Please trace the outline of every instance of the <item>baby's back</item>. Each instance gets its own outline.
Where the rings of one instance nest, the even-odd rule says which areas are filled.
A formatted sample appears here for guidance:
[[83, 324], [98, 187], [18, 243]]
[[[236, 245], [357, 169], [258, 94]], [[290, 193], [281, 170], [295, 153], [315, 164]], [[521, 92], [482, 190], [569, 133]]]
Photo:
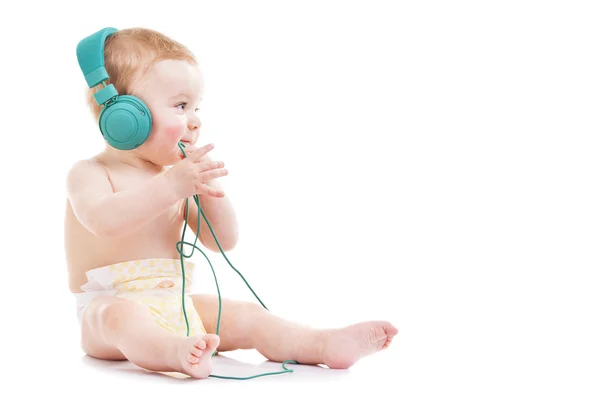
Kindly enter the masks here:
[[[69, 287], [72, 292], [81, 292], [80, 288], [87, 280], [85, 273], [92, 269], [126, 261], [151, 258], [180, 258], [175, 244], [181, 239], [183, 221], [181, 215], [183, 202], [179, 202], [151, 221], [138, 229], [128, 233], [101, 237], [91, 232], [82, 225], [76, 216], [68, 199], [66, 205], [64, 232], [65, 236], [65, 251], [69, 280]], [[96, 162], [104, 168], [114, 193], [120, 192], [144, 183], [155, 177], [157, 173], [143, 172], [131, 166], [125, 165], [115, 165], [105, 162], [100, 156], [89, 162]], [[143, 203], [138, 206], [143, 207]]]

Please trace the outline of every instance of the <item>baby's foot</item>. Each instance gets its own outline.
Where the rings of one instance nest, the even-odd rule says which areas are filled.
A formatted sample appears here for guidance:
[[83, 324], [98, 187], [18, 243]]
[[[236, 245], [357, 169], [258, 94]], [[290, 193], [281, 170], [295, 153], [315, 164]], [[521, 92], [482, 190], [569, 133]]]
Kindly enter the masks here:
[[212, 361], [211, 357], [218, 346], [220, 339], [217, 335], [204, 335], [186, 338], [180, 341], [177, 346], [177, 356], [178, 366], [177, 370], [194, 378], [207, 378], [212, 371]]
[[353, 365], [361, 358], [386, 348], [390, 346], [392, 339], [398, 332], [397, 328], [387, 321], [371, 321], [354, 324], [347, 327], [333, 330], [329, 332], [324, 344], [322, 356], [324, 362], [328, 367], [336, 369], [346, 369]]

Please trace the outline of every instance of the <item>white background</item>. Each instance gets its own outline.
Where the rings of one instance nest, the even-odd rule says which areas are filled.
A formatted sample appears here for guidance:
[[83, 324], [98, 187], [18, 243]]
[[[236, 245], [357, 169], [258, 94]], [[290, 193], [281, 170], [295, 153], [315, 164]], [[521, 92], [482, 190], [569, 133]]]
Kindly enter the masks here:
[[[0, 13], [2, 49], [2, 237], [2, 390], [60, 395], [61, 399], [122, 398], [130, 394], [146, 398], [238, 398], [252, 394], [275, 399], [380, 394], [399, 399], [533, 399], [596, 399], [600, 396], [599, 259], [600, 220], [599, 161], [599, 14], [591, 1], [421, 1], [417, 2], [349, 1], [192, 1], [165, 2], [129, 1], [22, 3]], [[338, 327], [364, 320], [388, 319], [400, 330], [390, 349], [365, 359], [343, 373], [299, 367], [296, 373], [241, 382], [220, 380], [184, 381], [90, 360], [80, 351], [73, 295], [68, 291], [63, 251], [64, 181], [69, 167], [76, 160], [96, 154], [104, 145], [83, 100], [85, 85], [74, 52], [79, 40], [105, 26], [121, 28], [141, 26], [159, 30], [191, 48], [199, 57], [207, 85], [202, 106], [203, 143], [215, 142], [214, 156], [226, 162], [230, 175], [220, 179], [238, 214], [241, 233], [239, 245], [227, 255], [269, 308], [278, 315], [317, 327]], [[223, 296], [252, 300], [252, 294], [219, 253], [207, 253], [217, 272]], [[281, 369], [250, 350], [227, 355], [250, 365], [244, 374]], [[194, 289], [216, 293], [208, 265], [197, 251], [195, 258], [204, 268]], [[218, 373], [233, 375], [224, 363]]]

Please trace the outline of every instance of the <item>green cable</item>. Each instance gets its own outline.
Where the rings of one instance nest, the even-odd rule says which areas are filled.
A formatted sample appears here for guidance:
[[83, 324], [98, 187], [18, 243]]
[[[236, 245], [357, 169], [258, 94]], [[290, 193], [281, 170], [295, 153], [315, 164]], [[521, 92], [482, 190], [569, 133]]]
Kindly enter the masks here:
[[286, 369], [286, 364], [290, 363], [299, 364], [295, 361], [291, 360], [287, 360], [283, 362], [282, 366], [284, 369], [283, 371], [267, 373], [252, 376], [248, 377], [233, 377], [214, 375], [210, 375], [208, 376], [225, 379], [244, 380], [250, 379], [262, 376], [268, 375], [272, 375], [295, 372], [294, 371], [287, 368]]
[[[199, 211], [198, 216], [196, 234], [194, 244], [184, 241], [185, 233], [188, 224], [189, 210], [189, 204], [186, 197], [186, 216], [181, 241], [176, 243], [177, 250], [180, 255], [181, 268], [182, 272], [182, 306], [187, 328], [186, 336], [189, 336], [189, 324], [185, 307], [185, 273], [183, 257], [190, 258], [193, 254], [195, 249], [199, 250], [206, 258], [211, 268], [217, 289], [219, 304], [216, 335], [219, 335], [220, 329], [220, 324], [222, 305], [221, 295], [215, 271], [210, 261], [205, 253], [196, 245], [200, 232], [200, 222], [201, 224], [200, 214], [204, 218], [222, 254], [232, 269], [238, 273], [253, 294], [263, 307], [268, 311], [268, 309], [260, 299], [240, 272], [230, 263], [221, 246], [208, 220], [202, 211], [199, 200], [198, 195], [194, 195], [193, 197]], [[295, 371], [287, 368], [286, 364], [291, 363], [298, 364], [298, 362], [293, 360], [287, 360], [282, 363], [283, 371], [266, 373], [245, 377], [233, 377], [214, 375], [208, 375], [211, 377], [225, 379], [246, 380], [269, 375], [276, 375], [284, 373], [291, 373]], [[191, 254], [186, 256], [183, 251], [183, 243], [193, 247]], [[187, 156], [184, 150], [184, 146], [180, 141], [178, 145], [183, 154], [184, 158]], [[212, 356], [216, 354], [216, 349]]]

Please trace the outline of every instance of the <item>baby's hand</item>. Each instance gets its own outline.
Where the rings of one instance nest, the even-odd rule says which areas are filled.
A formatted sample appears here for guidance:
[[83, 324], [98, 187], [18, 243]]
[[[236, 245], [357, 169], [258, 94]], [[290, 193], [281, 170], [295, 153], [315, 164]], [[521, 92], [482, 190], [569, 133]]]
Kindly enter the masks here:
[[199, 151], [204, 151], [203, 155], [199, 158], [198, 162], [207, 161], [212, 161], [212, 159], [208, 156], [207, 152], [213, 149], [215, 145], [206, 145], [208, 146], [213, 146], [207, 151], [205, 151], [204, 150], [206, 146], [200, 148], [193, 146], [182, 146], [184, 151], [185, 151], [185, 156], [183, 153], [180, 148], [179, 155], [182, 160], [183, 159], [189, 157], [190, 157], [190, 155]]
[[206, 154], [215, 147], [210, 144], [199, 148], [189, 147], [183, 148], [187, 157], [174, 165], [170, 170], [165, 173], [165, 177], [169, 183], [169, 187], [173, 189], [178, 199], [187, 198], [196, 194], [217, 197], [224, 197], [224, 191], [218, 190], [206, 184], [206, 182], [228, 174], [227, 170], [223, 168], [225, 164], [221, 161], [212, 161]]

